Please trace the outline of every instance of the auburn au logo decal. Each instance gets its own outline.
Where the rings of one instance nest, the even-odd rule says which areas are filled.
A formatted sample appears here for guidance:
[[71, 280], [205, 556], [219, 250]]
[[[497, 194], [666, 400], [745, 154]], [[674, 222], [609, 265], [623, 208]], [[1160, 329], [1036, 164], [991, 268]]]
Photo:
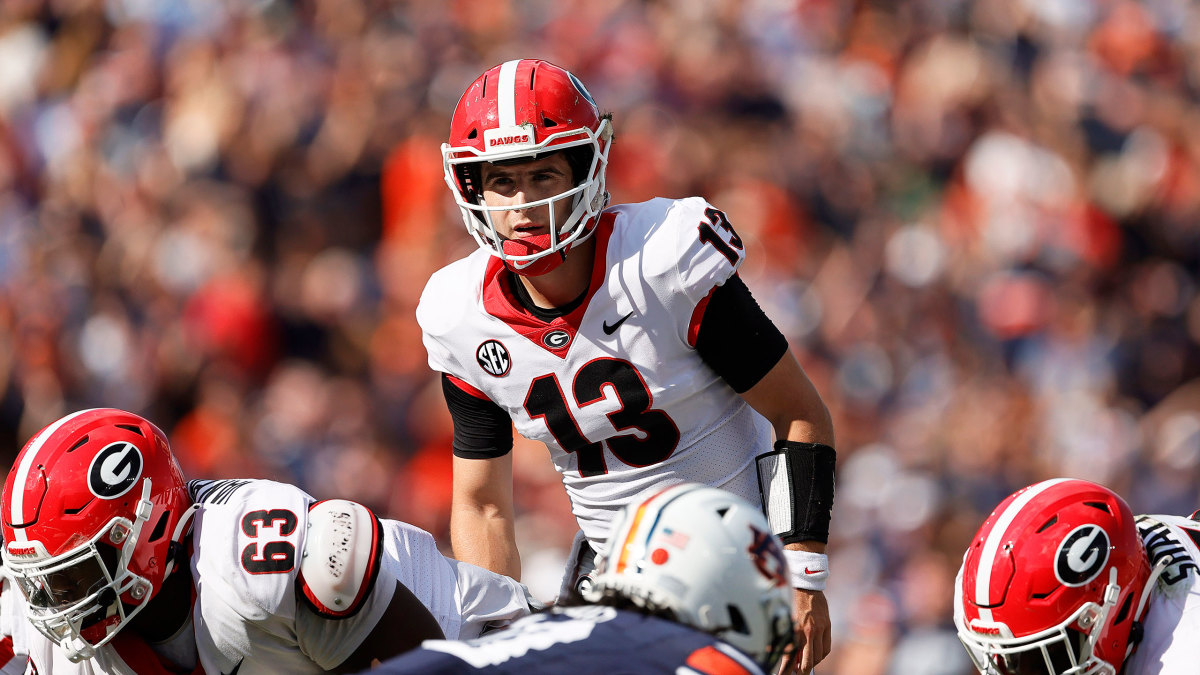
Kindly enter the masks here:
[[785, 573], [787, 566], [786, 556], [771, 535], [750, 525], [753, 537], [748, 552], [756, 567], [763, 576], [771, 580], [777, 586], [784, 586], [788, 583]]

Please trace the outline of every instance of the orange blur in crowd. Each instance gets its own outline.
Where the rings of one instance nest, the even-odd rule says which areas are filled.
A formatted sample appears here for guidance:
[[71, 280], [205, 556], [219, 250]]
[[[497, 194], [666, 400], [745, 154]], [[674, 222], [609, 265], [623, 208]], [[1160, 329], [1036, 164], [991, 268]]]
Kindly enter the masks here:
[[[1188, 513], [1200, 505], [1200, 229], [1200, 46], [1187, 0], [1050, 3], [983, 0], [940, 2], [554, 2], [533, 13], [517, 2], [369, 3], [347, 0], [223, 3], [7, 0], [0, 8], [0, 447], [9, 462], [30, 434], [70, 410], [103, 405], [139, 411], [166, 428], [189, 476], [265, 476], [296, 483], [318, 497], [347, 496], [448, 539], [451, 426], [412, 313], [430, 272], [473, 249], [443, 181], [439, 152], [457, 96], [476, 74], [511, 57], [543, 57], [580, 75], [617, 129], [607, 178], [615, 203], [701, 194], [725, 211], [750, 251], [741, 275], [792, 345], [834, 416], [840, 462], [830, 550], [834, 649], [820, 673], [972, 673], [950, 623], [950, 586], [967, 539], [991, 508], [1016, 487], [1059, 474], [1099, 481], [1127, 497], [1135, 512]], [[563, 491], [539, 444], [517, 441], [515, 485], [525, 580], [542, 600], [553, 595], [575, 526]]]

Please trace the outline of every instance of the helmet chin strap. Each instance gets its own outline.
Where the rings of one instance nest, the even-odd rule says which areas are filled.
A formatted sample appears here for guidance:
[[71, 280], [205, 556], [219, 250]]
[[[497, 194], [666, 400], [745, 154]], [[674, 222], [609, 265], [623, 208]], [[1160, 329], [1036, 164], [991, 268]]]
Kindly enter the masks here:
[[1149, 598], [1159, 578], [1174, 561], [1172, 555], [1163, 555], [1151, 570], [1143, 589], [1134, 615], [1126, 651], [1126, 659], [1131, 654], [1143, 637], [1142, 622], [1144, 611], [1148, 603]]
[[190, 528], [195, 514], [199, 508], [199, 504], [193, 503], [180, 517], [171, 536], [170, 545], [169, 549], [171, 553], [167, 562], [164, 568], [164, 580], [173, 572], [177, 560], [181, 557], [175, 553], [182, 549], [182, 538]]
[[[557, 255], [546, 255], [519, 267], [510, 260], [504, 259], [505, 267], [514, 273], [524, 276], [538, 276], [548, 273], [565, 262], [568, 247], [558, 249]], [[534, 254], [550, 249], [550, 234], [544, 234], [517, 240], [510, 239], [502, 241], [502, 247], [506, 256], [522, 256]]]
[[93, 658], [96, 649], [82, 637], [76, 637], [72, 635], [67, 637], [60, 643], [63, 649], [66, 651], [68, 660], [75, 664], [87, 659]]
[[1148, 577], [1140, 598], [1134, 618], [1138, 621], [1142, 620], [1144, 610], [1148, 602], [1149, 597], [1158, 579], [1164, 572], [1168, 566], [1174, 562], [1172, 555], [1163, 555], [1152, 569]]

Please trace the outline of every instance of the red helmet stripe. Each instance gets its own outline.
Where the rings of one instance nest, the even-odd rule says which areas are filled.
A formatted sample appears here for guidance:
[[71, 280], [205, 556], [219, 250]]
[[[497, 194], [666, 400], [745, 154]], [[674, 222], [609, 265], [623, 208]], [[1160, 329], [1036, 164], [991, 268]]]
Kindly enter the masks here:
[[1032, 485], [1014, 498], [998, 516], [986, 539], [980, 558], [976, 579], [975, 601], [979, 607], [979, 619], [990, 623], [993, 619], [991, 610], [985, 607], [992, 604], [990, 598], [991, 572], [998, 552], [1005, 539], [1006, 532], [1013, 521], [1030, 501], [1046, 490], [1070, 479], [1056, 478]]
[[516, 126], [516, 116], [515, 112], [516, 102], [515, 86], [517, 70], [521, 60], [511, 60], [501, 65], [499, 73], [498, 94], [498, 124], [500, 128]]
[[[13, 486], [10, 503], [10, 512], [8, 516], [8, 522], [15, 524], [25, 523], [27, 519], [25, 515], [23, 503], [28, 477], [32, 467], [36, 465], [36, 460], [46, 441], [52, 437], [63, 425], [80, 415], [90, 412], [96, 409], [87, 409], [63, 417], [52, 424], [30, 442], [21, 456]], [[24, 528], [13, 528], [16, 541], [28, 541]]]

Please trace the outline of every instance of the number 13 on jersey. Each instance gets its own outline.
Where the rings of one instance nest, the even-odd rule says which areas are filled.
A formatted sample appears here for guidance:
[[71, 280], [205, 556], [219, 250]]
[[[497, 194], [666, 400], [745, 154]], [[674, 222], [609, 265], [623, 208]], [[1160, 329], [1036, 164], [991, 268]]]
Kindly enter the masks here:
[[542, 418], [557, 442], [563, 449], [576, 455], [580, 476], [587, 477], [608, 474], [603, 451], [605, 444], [615, 457], [629, 466], [642, 467], [662, 462], [673, 453], [680, 439], [680, 432], [674, 421], [664, 411], [652, 408], [652, 396], [642, 377], [629, 361], [613, 358], [601, 358], [589, 362], [577, 371], [571, 391], [581, 412], [588, 406], [604, 400], [604, 387], [611, 387], [622, 407], [606, 415], [616, 431], [634, 432], [610, 436], [602, 441], [589, 441], [583, 434], [570, 410], [562, 387], [554, 374], [543, 375], [532, 381], [524, 405], [531, 418]]

